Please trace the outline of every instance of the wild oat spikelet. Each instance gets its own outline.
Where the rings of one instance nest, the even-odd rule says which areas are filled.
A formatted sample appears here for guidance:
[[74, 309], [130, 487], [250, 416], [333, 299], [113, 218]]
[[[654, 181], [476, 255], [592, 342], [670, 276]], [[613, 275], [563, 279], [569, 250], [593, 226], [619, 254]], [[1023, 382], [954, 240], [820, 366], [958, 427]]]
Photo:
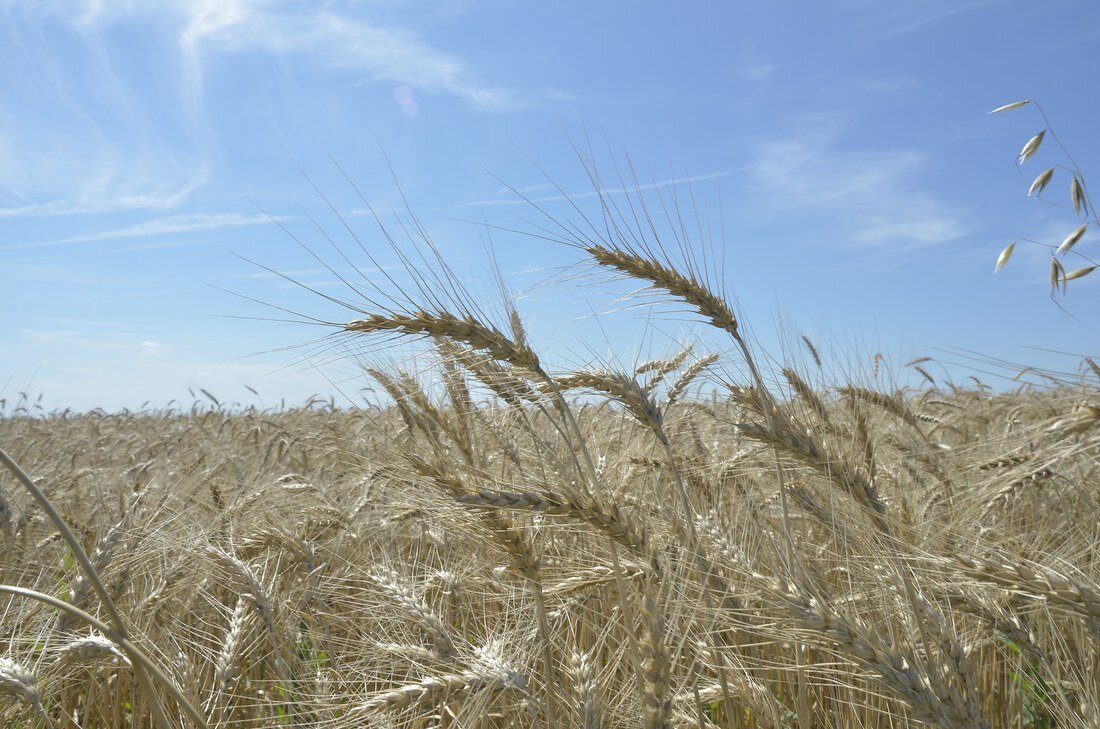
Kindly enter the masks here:
[[1014, 251], [1016, 241], [1014, 241], [1004, 248], [999, 255], [996, 262], [994, 273], [998, 273], [1007, 263], [1010, 259]]
[[1087, 212], [1087, 199], [1084, 193], [1083, 188], [1075, 174], [1071, 181], [1071, 198], [1074, 207], [1075, 213], [1079, 214], [1083, 211]]
[[1022, 100], [1016, 102], [1010, 103], [997, 108], [987, 113], [988, 114], [995, 114], [1019, 108], [1029, 103], [1031, 100]]
[[1018, 156], [1017, 163], [1021, 164], [1034, 155], [1039, 148], [1045, 135], [1045, 129], [1031, 138], [1025, 145]]
[[1029, 198], [1032, 194], [1041, 195], [1042, 192], [1049, 183], [1051, 181], [1055, 168], [1052, 167], [1044, 171], [1038, 175], [1030, 187], [1028, 193]]
[[1083, 236], [1087, 229], [1088, 225], [1087, 223], [1080, 226], [1070, 233], [1056, 250], [1056, 253], [1063, 254], [1069, 251]]
[[1071, 271], [1065, 274], [1062, 279], [1063, 283], [1081, 278], [1093, 272], [1098, 266], [1092, 265]]

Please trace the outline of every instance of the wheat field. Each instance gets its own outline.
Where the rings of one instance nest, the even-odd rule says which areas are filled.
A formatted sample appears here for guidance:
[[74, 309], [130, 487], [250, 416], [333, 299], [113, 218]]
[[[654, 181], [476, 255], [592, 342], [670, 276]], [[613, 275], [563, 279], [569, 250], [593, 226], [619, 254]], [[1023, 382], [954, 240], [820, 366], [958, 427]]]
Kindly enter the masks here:
[[737, 315], [702, 267], [630, 235], [567, 240], [597, 270], [633, 281], [698, 318], [716, 337], [629, 367], [550, 368], [512, 306], [497, 325], [460, 295], [358, 308], [332, 335], [368, 354], [407, 339], [422, 344], [417, 360], [363, 357], [362, 378], [379, 392], [378, 405], [342, 409], [324, 401], [285, 411], [225, 407], [214, 397], [187, 410], [41, 414], [25, 401], [5, 403], [0, 442], [11, 463], [1, 478], [0, 716], [9, 727], [792, 727], [1099, 727], [1100, 717], [1100, 566], [1098, 562], [1100, 367], [1086, 357], [1077, 373], [1042, 373], [1044, 386], [937, 382], [930, 362], [910, 362], [922, 384], [900, 387], [877, 357], [861, 371], [836, 365], [807, 338], [785, 365], [759, 356]]

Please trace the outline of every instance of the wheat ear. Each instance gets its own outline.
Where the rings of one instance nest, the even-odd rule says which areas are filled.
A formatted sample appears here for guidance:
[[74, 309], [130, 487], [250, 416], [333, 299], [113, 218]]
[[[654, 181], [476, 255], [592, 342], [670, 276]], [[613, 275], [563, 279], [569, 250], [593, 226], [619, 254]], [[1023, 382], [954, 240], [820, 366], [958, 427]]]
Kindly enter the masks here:
[[515, 676], [491, 672], [468, 671], [460, 674], [446, 674], [421, 680], [374, 696], [351, 710], [347, 717], [351, 719], [360, 719], [384, 711], [399, 711], [416, 707], [424, 707], [436, 704], [450, 697], [468, 695], [480, 692], [501, 692], [511, 690], [525, 691]]
[[125, 665], [130, 665], [129, 659], [109, 640], [101, 635], [93, 634], [69, 642], [59, 650], [56, 662], [58, 666], [70, 666], [78, 663], [89, 664], [105, 660], [119, 662]]
[[703, 372], [720, 358], [720, 354], [712, 354], [698, 360], [687, 367], [670, 386], [666, 395], [666, 409], [674, 403], [679, 400], [689, 385], [697, 379]]
[[469, 315], [460, 318], [447, 312], [434, 313], [421, 310], [410, 314], [392, 313], [388, 315], [374, 314], [366, 318], [348, 322], [343, 326], [344, 331], [352, 333], [375, 333], [390, 332], [433, 337], [443, 337], [463, 342], [475, 350], [486, 352], [497, 360], [504, 361], [531, 372], [541, 372], [539, 360], [533, 350], [510, 339], [496, 328], [481, 322]]
[[466, 506], [527, 511], [549, 515], [567, 516], [587, 523], [602, 532], [616, 542], [643, 555], [648, 555], [650, 548], [644, 529], [633, 519], [624, 514], [616, 504], [609, 504], [588, 496], [573, 496], [546, 491], [534, 492], [512, 492], [485, 490], [460, 496], [457, 500]]
[[290, 667], [284, 655], [277, 622], [276, 608], [269, 591], [249, 565], [233, 555], [223, 552], [214, 547], [208, 547], [207, 552], [218, 564], [222, 566], [237, 585], [247, 593], [259, 614], [274, 657], [276, 671], [281, 681], [287, 683], [290, 678]]
[[840, 393], [855, 398], [874, 404], [894, 416], [913, 427], [919, 430], [919, 421], [908, 407], [896, 397], [865, 388], [854, 386], [846, 386], [839, 389]]
[[645, 391], [651, 392], [672, 372], [681, 366], [694, 349], [694, 345], [688, 344], [677, 354], [667, 358], [647, 361], [639, 364], [634, 371], [635, 377], [644, 374], [650, 375], [646, 380]]
[[218, 691], [225, 693], [235, 684], [239, 677], [239, 662], [248, 627], [251, 607], [247, 598], [239, 597], [230, 620], [228, 628], [215, 662], [214, 679]]
[[52, 729], [53, 725], [49, 717], [42, 706], [35, 675], [28, 669], [8, 658], [0, 657], [0, 696], [4, 695], [17, 699], [30, 706], [48, 728]]
[[770, 586], [772, 593], [782, 601], [790, 614], [804, 627], [826, 637], [846, 654], [879, 676], [883, 683], [904, 700], [914, 712], [915, 717], [923, 721], [940, 725], [944, 729], [984, 729], [983, 724], [973, 722], [969, 710], [957, 695], [937, 689], [927, 676], [917, 672], [915, 659], [876, 637], [872, 631], [848, 619], [788, 586], [777, 585], [763, 576], [757, 576], [761, 583]]
[[632, 252], [601, 245], [590, 245], [583, 249], [600, 265], [617, 270], [629, 276], [648, 281], [656, 288], [662, 289], [691, 305], [701, 315], [716, 327], [736, 336], [738, 332], [738, 320], [726, 302], [712, 292], [693, 276], [686, 276], [675, 269], [653, 258], [646, 258]]
[[664, 619], [658, 603], [657, 585], [650, 579], [645, 592], [642, 605], [643, 639], [640, 646], [641, 658], [641, 671], [643, 678], [642, 709], [643, 718], [646, 729], [666, 729], [670, 728], [671, 700], [669, 693], [669, 667], [670, 661], [669, 648], [665, 645], [664, 630]]
[[958, 554], [953, 560], [943, 560], [943, 564], [949, 564], [975, 579], [996, 584], [1018, 591], [1037, 595], [1093, 620], [1100, 619], [1100, 594], [1093, 587], [1070, 579], [1049, 568], [1036, 565], [1013, 564], [1003, 561]]
[[791, 387], [795, 392], [818, 417], [821, 421], [827, 425], [831, 424], [830, 417], [823, 401], [810, 385], [795, 371], [789, 368], [784, 368], [783, 373]]

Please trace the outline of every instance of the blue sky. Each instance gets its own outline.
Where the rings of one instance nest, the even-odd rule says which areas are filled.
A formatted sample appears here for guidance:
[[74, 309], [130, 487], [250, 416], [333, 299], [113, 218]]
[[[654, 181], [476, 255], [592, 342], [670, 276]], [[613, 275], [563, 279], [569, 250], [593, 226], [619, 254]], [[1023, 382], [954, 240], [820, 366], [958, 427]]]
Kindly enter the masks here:
[[[576, 217], [546, 176], [589, 212], [596, 198], [571, 143], [594, 150], [595, 166], [610, 181], [628, 158], [649, 198], [693, 206], [723, 281], [763, 349], [780, 358], [792, 339], [806, 333], [846, 369], [862, 369], [876, 350], [900, 364], [920, 354], [962, 363], [959, 348], [1025, 364], [1072, 370], [1078, 361], [1040, 350], [1096, 355], [1099, 274], [1071, 283], [1064, 314], [1048, 299], [1048, 249], [1021, 243], [1006, 269], [992, 276], [996, 254], [1015, 237], [1057, 244], [1080, 223], [1067, 203], [1069, 174], [1059, 168], [1041, 203], [1025, 196], [1035, 174], [1066, 159], [1049, 140], [1018, 173], [1014, 157], [1043, 123], [1033, 106], [989, 117], [989, 109], [1023, 98], [1038, 99], [1082, 170], [1100, 175], [1095, 129], [1100, 106], [1088, 83], [1100, 59], [1100, 6], [1088, 0], [750, 3], [406, 2], [22, 2], [0, 0], [0, 282], [1, 286], [0, 398], [28, 390], [50, 408], [130, 407], [184, 400], [202, 386], [226, 401], [276, 403], [360, 388], [352, 362], [332, 347], [284, 350], [324, 334], [322, 329], [249, 320], [274, 314], [245, 296], [325, 319], [349, 315], [243, 259], [253, 260], [326, 292], [337, 293], [336, 280], [271, 219], [275, 219], [339, 270], [344, 264], [309, 218], [314, 217], [361, 269], [372, 267], [312, 186], [320, 189], [383, 268], [402, 283], [393, 255], [334, 158], [391, 228], [404, 196], [457, 274], [491, 311], [498, 300], [486, 252], [488, 240], [542, 351], [566, 367], [616, 354], [620, 363], [669, 350], [696, 330], [689, 318], [666, 308], [609, 313], [622, 286], [572, 267], [576, 251], [529, 235], [545, 222], [510, 186], [565, 222]], [[1090, 229], [1077, 249], [1095, 256], [1098, 242]]]

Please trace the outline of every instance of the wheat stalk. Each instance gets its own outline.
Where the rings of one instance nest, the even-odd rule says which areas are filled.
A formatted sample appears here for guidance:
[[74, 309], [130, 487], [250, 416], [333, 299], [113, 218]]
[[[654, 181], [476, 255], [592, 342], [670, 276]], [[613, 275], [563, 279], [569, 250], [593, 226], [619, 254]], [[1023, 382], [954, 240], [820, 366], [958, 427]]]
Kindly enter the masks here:
[[[35, 483], [3, 449], [0, 449], [0, 461], [16, 478], [32, 496], [58, 530], [62, 537], [68, 545], [86, 577], [107, 611], [118, 637], [125, 639], [128, 634], [126, 624], [99, 577], [98, 573], [85, 551], [50, 501]], [[170, 729], [167, 717], [159, 700], [143, 670], [135, 666], [134, 676], [144, 695], [148, 697], [153, 712], [154, 720], [161, 729]], [[200, 718], [199, 726], [205, 726], [196, 710], [185, 701], [182, 702], [195, 719]]]

